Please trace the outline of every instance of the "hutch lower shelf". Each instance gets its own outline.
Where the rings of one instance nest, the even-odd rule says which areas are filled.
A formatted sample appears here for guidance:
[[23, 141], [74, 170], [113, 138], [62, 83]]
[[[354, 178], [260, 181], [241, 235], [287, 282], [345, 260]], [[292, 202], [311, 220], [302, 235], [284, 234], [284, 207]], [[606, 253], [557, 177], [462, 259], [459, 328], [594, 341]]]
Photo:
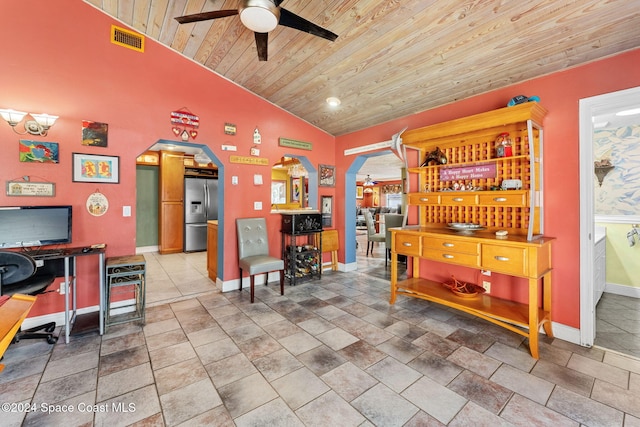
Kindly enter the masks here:
[[[398, 294], [430, 301], [454, 308], [479, 317], [528, 338], [531, 357], [538, 358], [538, 332], [541, 325], [548, 336], [553, 337], [551, 323], [551, 243], [554, 239], [541, 236], [532, 242], [523, 237], [515, 235], [500, 239], [488, 231], [465, 235], [437, 226], [410, 226], [403, 228], [391, 228], [391, 294], [390, 303], [394, 304]], [[424, 259], [491, 271], [528, 279], [528, 303], [523, 303], [511, 301], [487, 295], [482, 295], [474, 298], [458, 297], [440, 283], [420, 277], [420, 259]], [[405, 255], [413, 258], [412, 277], [398, 282], [398, 255]]]

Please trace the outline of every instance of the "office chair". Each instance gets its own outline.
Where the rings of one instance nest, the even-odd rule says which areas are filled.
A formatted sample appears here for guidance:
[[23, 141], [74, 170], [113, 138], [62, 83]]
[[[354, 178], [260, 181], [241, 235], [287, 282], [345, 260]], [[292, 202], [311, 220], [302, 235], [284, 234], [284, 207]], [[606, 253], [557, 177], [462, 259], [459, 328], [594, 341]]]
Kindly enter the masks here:
[[365, 210], [364, 214], [367, 227], [367, 246], [366, 257], [370, 252], [373, 257], [373, 253], [374, 243], [377, 242], [384, 243], [386, 238], [383, 232], [378, 233], [376, 232], [374, 220], [372, 214], [369, 210]]
[[[36, 274], [36, 264], [32, 257], [22, 253], [9, 251], [0, 251], [0, 295], [9, 295], [18, 294], [37, 295], [45, 292], [46, 288], [55, 280], [54, 274]], [[18, 332], [13, 340], [17, 342], [21, 339], [38, 339], [45, 338], [49, 344], [53, 344], [58, 340], [53, 334], [56, 326], [55, 322], [50, 322], [43, 325]]]
[[250, 280], [251, 303], [254, 303], [254, 276], [257, 274], [266, 273], [265, 286], [268, 281], [268, 272], [280, 270], [280, 285], [281, 295], [284, 295], [284, 262], [282, 259], [270, 256], [266, 223], [265, 218], [236, 218], [238, 245], [238, 249], [240, 276], [240, 285], [239, 290], [242, 290], [243, 269], [249, 272]]

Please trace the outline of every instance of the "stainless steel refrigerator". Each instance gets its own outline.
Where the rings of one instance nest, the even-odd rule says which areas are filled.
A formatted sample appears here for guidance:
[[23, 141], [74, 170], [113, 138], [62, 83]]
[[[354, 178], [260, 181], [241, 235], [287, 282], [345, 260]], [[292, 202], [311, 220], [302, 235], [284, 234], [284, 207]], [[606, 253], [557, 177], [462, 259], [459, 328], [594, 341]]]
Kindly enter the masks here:
[[188, 252], [201, 251], [206, 250], [207, 244], [207, 221], [218, 219], [218, 179], [198, 177], [185, 177], [184, 181], [185, 191], [185, 195], [184, 251]]

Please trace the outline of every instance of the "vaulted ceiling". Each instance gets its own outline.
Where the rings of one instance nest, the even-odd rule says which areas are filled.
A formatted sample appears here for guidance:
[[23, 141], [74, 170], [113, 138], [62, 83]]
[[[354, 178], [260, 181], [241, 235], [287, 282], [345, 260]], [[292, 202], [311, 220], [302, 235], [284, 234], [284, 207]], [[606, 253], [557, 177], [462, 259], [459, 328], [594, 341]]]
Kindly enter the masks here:
[[[569, 68], [640, 46], [640, 0], [385, 0], [284, 0], [279, 6], [339, 35], [334, 42], [281, 25], [268, 34], [268, 61], [259, 61], [253, 33], [243, 26], [238, 15], [196, 23], [180, 24], [173, 18], [190, 14], [225, 9], [237, 9], [242, 0], [84, 0], [125, 24], [333, 135], [338, 136], [509, 85]], [[342, 103], [333, 109], [324, 101], [329, 97], [338, 97]]]

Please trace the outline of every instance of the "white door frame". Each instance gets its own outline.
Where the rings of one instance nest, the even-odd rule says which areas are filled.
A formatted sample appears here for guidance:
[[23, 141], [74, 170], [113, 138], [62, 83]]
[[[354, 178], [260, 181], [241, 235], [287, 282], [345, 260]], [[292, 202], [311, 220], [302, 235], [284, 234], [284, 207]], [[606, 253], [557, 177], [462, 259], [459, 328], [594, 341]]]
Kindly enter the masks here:
[[628, 89], [579, 100], [579, 119], [580, 185], [580, 344], [589, 347], [593, 345], [596, 333], [595, 326], [594, 286], [593, 282], [594, 274], [594, 235], [595, 229], [594, 206], [594, 195], [595, 183], [594, 172], [593, 117], [608, 111], [617, 106], [621, 108], [637, 103], [640, 98], [640, 87]]

